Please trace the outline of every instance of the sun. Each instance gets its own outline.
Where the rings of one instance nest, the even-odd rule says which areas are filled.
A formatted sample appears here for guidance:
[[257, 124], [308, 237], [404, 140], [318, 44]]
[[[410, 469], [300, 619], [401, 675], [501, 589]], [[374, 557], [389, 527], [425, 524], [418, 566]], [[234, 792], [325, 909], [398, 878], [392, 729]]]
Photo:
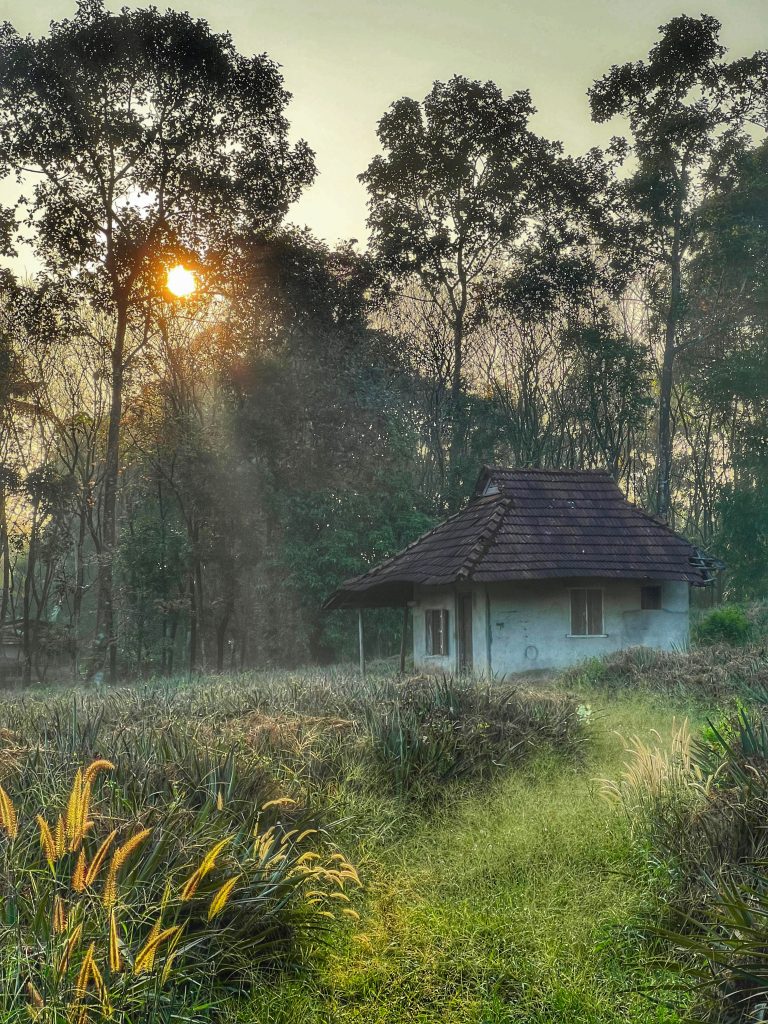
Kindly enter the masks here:
[[169, 291], [175, 296], [180, 298], [184, 298], [190, 295], [196, 290], [197, 285], [193, 272], [179, 264], [168, 270], [166, 283]]

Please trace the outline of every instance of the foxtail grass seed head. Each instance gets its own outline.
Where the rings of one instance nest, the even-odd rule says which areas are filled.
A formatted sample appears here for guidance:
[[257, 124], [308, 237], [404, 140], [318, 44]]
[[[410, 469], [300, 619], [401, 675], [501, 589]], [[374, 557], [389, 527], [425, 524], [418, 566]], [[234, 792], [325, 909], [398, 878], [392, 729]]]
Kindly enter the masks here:
[[104, 907], [108, 909], [113, 906], [117, 898], [117, 882], [120, 871], [130, 856], [144, 841], [150, 835], [151, 829], [144, 829], [134, 835], [116, 850], [112, 857], [103, 893], [102, 900]]
[[212, 847], [206, 856], [203, 862], [202, 867], [205, 873], [210, 872], [215, 866], [217, 858], [223, 850], [232, 840], [233, 836], [226, 836]]
[[137, 954], [134, 961], [134, 974], [147, 973], [151, 970], [153, 964], [156, 946], [155, 941], [162, 931], [162, 921], [160, 916], [154, 923], [144, 945]]
[[86, 862], [85, 851], [81, 849], [73, 872], [71, 884], [74, 891], [80, 893], [85, 890], [86, 880]]
[[58, 858], [55, 841], [49, 825], [41, 815], [36, 815], [40, 833], [40, 846], [44, 853], [47, 862], [52, 869]]
[[110, 866], [110, 869], [107, 875], [102, 896], [102, 905], [106, 908], [113, 908], [117, 901], [117, 874], [113, 860]]
[[271, 800], [262, 805], [261, 811], [265, 811], [273, 807], [284, 807], [295, 806], [299, 803], [294, 799], [287, 797], [283, 797]]
[[85, 997], [90, 982], [93, 976], [93, 972], [95, 948], [95, 944], [93, 941], [89, 946], [83, 959], [75, 986], [76, 995], [81, 999]]
[[115, 769], [115, 765], [111, 762], [105, 759], [98, 759], [90, 764], [86, 771], [84, 779], [85, 784], [92, 786], [98, 774], [103, 771], [110, 771]]
[[105, 839], [101, 844], [95, 854], [88, 868], [85, 878], [85, 884], [89, 886], [93, 885], [105, 860], [113, 842], [117, 834], [117, 830], [113, 830]]
[[118, 870], [123, 866], [131, 855], [145, 840], [150, 835], [151, 829], [143, 829], [129, 839], [115, 851], [113, 858]]
[[66, 851], [66, 832], [64, 818], [60, 815], [57, 821], [54, 838], [56, 857], [57, 859], [62, 857]]
[[60, 975], [64, 975], [68, 969], [72, 954], [79, 944], [83, 930], [83, 925], [81, 921], [74, 927], [65, 944], [58, 970]]
[[82, 770], [78, 769], [74, 779], [67, 805], [65, 826], [66, 830], [66, 837], [68, 841], [70, 850], [74, 850], [74, 844], [79, 830], [80, 816], [80, 801], [82, 793]]
[[31, 1006], [35, 1009], [39, 1010], [43, 1008], [45, 1004], [41, 995], [33, 983], [30, 980], [27, 984], [27, 990], [30, 1000]]
[[192, 899], [196, 892], [200, 882], [203, 877], [202, 865], [196, 869], [183, 885], [180, 894], [180, 901], [186, 902]]
[[234, 888], [241, 876], [237, 875], [228, 880], [218, 889], [211, 902], [208, 914], [209, 923], [223, 911], [231, 895]]
[[63, 899], [57, 894], [54, 898], [53, 929], [55, 934], [59, 934], [65, 932], [67, 928], [67, 911]]
[[215, 844], [207, 854], [200, 865], [185, 882], [181, 890], [180, 899], [184, 902], [189, 901], [194, 896], [200, 883], [214, 868], [218, 857], [226, 845], [232, 841], [233, 836], [227, 836]]
[[182, 925], [175, 925], [150, 935], [142, 950], [137, 954], [134, 964], [134, 975], [150, 972], [153, 968], [155, 959], [159, 947], [180, 932]]
[[15, 839], [18, 834], [18, 821], [14, 805], [5, 790], [0, 785], [0, 826], [6, 833], [10, 839]]
[[111, 973], [116, 974], [122, 970], [123, 963], [121, 954], [116, 911], [113, 908], [110, 913], [109, 926], [109, 967]]
[[80, 795], [78, 809], [79, 816], [75, 838], [75, 849], [81, 843], [87, 831], [93, 826], [93, 822], [89, 820], [91, 795], [91, 784], [84, 781]]
[[112, 1016], [112, 1009], [107, 988], [102, 974], [95, 959], [92, 956], [90, 965], [91, 973], [91, 977], [100, 1002], [103, 1016], [108, 1019]]

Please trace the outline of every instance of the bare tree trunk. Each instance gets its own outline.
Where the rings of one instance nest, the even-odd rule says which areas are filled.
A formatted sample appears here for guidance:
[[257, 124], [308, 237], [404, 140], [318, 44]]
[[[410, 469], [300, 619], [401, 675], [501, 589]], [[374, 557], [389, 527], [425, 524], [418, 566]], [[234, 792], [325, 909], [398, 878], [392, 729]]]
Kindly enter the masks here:
[[23, 686], [29, 686], [32, 681], [32, 673], [35, 639], [33, 635], [33, 623], [31, 613], [31, 606], [33, 587], [33, 577], [36, 570], [38, 525], [37, 516], [37, 502], [32, 508], [27, 565], [23, 590], [22, 607], [22, 651], [23, 659], [22, 682]]
[[189, 569], [188, 580], [189, 613], [190, 617], [189, 628], [189, 662], [188, 667], [190, 675], [194, 672], [198, 664], [198, 659], [200, 651], [200, 637], [202, 626], [202, 571], [198, 552], [199, 540], [199, 523], [187, 520], [187, 528], [190, 545], [191, 564]]
[[0, 599], [0, 624], [4, 624], [7, 618], [10, 592], [10, 555], [5, 490], [0, 484], [0, 555], [3, 561], [2, 595]]
[[85, 584], [85, 559], [84, 555], [88, 508], [88, 498], [87, 487], [84, 486], [80, 506], [78, 530], [75, 552], [75, 564], [76, 562], [72, 621], [74, 641], [73, 658], [73, 666], [75, 678], [79, 676], [80, 666], [80, 626]]
[[224, 671], [224, 659], [226, 636], [229, 623], [234, 607], [234, 599], [231, 595], [227, 601], [220, 620], [217, 625], [217, 650], [216, 669], [219, 674]]
[[200, 662], [204, 668], [207, 666], [206, 636], [204, 618], [203, 577], [202, 564], [198, 554], [199, 532], [199, 527], [196, 531], [195, 548], [195, 587], [197, 610], [197, 625], [199, 640], [199, 648]]
[[197, 604], [195, 590], [195, 574], [193, 568], [189, 573], [188, 583], [189, 597], [189, 613], [190, 617], [189, 632], [189, 655], [188, 668], [190, 676], [194, 673], [197, 664], [198, 634]]
[[103, 610], [107, 650], [108, 679], [111, 683], [117, 680], [117, 621], [114, 596], [114, 562], [117, 544], [117, 494], [118, 490], [124, 370], [124, 350], [127, 327], [127, 302], [119, 300], [117, 306], [117, 325], [111, 360], [112, 366], [112, 385], [104, 479], [103, 504], [103, 541], [100, 564], [100, 600]]
[[458, 313], [453, 328], [453, 370], [451, 388], [451, 433], [449, 457], [448, 503], [452, 512], [460, 502], [461, 460], [465, 448], [466, 429], [462, 387], [464, 335], [463, 313]]
[[658, 444], [657, 449], [657, 514], [664, 519], [669, 519], [671, 505], [671, 484], [673, 448], [673, 441], [671, 425], [674, 376], [674, 366], [681, 301], [681, 262], [680, 225], [681, 213], [679, 207], [676, 211], [670, 263], [670, 296], [665, 328], [664, 348], [660, 381]]
[[176, 641], [178, 622], [178, 613], [174, 612], [171, 617], [167, 659], [166, 666], [166, 676], [173, 676]]

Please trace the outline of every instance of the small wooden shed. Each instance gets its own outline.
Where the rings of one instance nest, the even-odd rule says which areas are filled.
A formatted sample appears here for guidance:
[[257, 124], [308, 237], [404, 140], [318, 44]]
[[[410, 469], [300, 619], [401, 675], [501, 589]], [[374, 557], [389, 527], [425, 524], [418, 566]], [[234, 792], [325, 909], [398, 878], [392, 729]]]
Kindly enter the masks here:
[[359, 608], [362, 663], [362, 609], [397, 605], [413, 611], [413, 664], [419, 671], [466, 672], [498, 676], [535, 669], [558, 669], [627, 647], [640, 646], [663, 650], [685, 649], [689, 636], [689, 587], [710, 585], [717, 562], [659, 520], [627, 501], [609, 473], [602, 471], [483, 468], [471, 501], [462, 509], [389, 560], [346, 582], [326, 601], [325, 608]]

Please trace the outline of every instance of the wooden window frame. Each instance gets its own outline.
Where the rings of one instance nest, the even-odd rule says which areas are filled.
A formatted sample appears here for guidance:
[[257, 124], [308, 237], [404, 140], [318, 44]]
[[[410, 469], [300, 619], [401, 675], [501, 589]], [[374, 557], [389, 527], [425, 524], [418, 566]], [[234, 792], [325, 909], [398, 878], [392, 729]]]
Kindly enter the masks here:
[[[427, 657], [447, 657], [449, 653], [449, 609], [443, 608], [427, 608], [425, 612], [425, 648]], [[438, 624], [436, 631], [435, 626], [436, 619]]]
[[[574, 587], [569, 589], [570, 603], [570, 631], [567, 636], [574, 638], [586, 638], [604, 637], [608, 635], [604, 631], [604, 588], [584, 587]], [[575, 615], [574, 599], [577, 594], [584, 594], [584, 609], [583, 613], [585, 632], [574, 631]], [[599, 629], [595, 628], [594, 615], [594, 608], [590, 607], [589, 594], [599, 595]]]
[[[640, 604], [641, 610], [648, 611], [663, 610], [663, 590], [661, 584], [649, 584], [641, 586], [641, 602]], [[653, 596], [651, 599], [651, 592], [653, 592]]]

